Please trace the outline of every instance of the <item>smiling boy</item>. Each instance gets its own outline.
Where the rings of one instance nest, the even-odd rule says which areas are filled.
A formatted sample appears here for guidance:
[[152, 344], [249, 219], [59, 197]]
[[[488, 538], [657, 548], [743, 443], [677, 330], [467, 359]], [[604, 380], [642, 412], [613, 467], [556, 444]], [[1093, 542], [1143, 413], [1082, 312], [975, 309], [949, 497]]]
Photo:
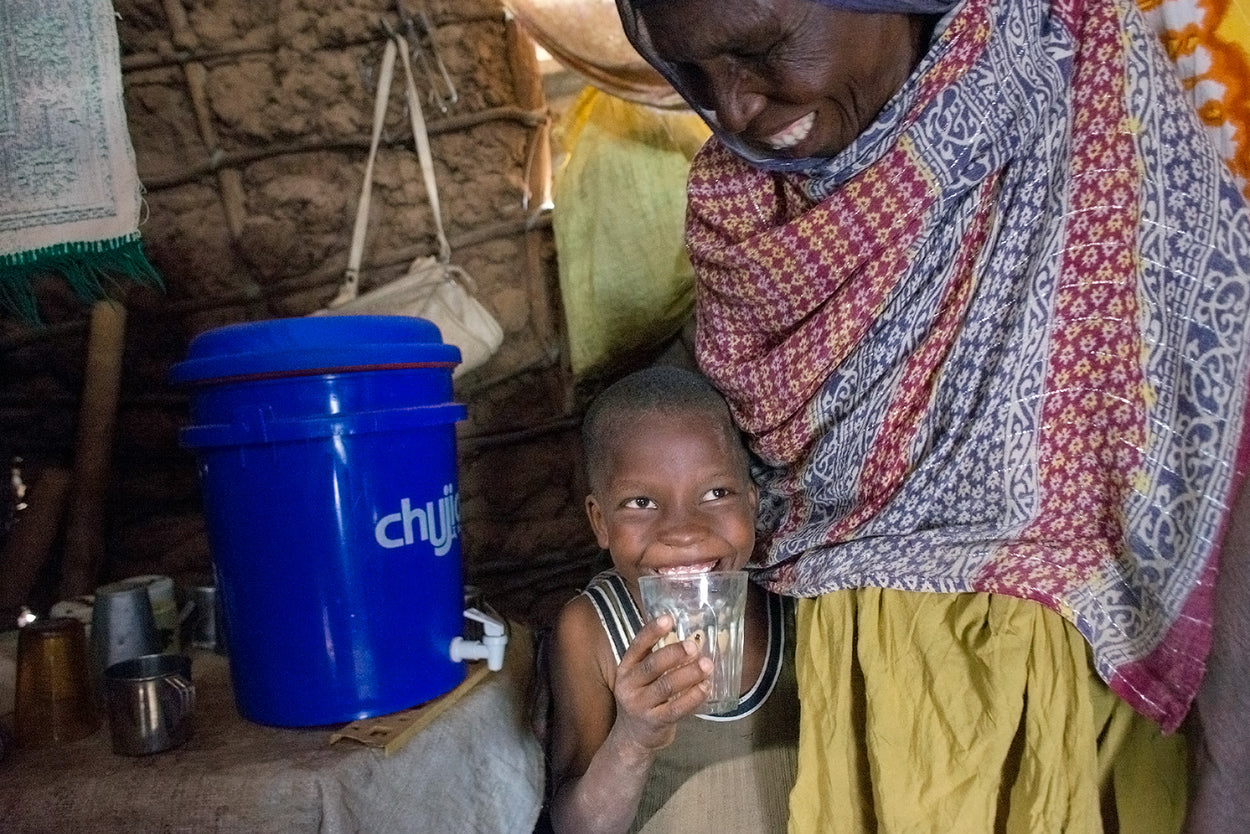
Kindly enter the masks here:
[[[660, 365], [627, 376], [604, 391], [590, 407], [582, 427], [590, 492], [585, 505], [599, 545], [609, 551], [614, 567], [599, 576], [561, 611], [551, 645], [553, 824], [557, 831], [596, 832], [656, 830], [666, 818], [694, 826], [699, 830], [786, 830], [786, 799], [793, 780], [798, 707], [792, 667], [792, 604], [751, 586], [745, 624], [742, 703], [731, 714], [700, 715], [711, 666], [688, 640], [655, 648], [674, 627], [668, 615], [644, 624], [640, 612], [637, 577], [653, 573], [742, 570], [753, 552], [758, 491], [750, 476], [749, 458], [723, 399], [699, 374]], [[718, 784], [692, 788], [700, 774], [715, 773]]]

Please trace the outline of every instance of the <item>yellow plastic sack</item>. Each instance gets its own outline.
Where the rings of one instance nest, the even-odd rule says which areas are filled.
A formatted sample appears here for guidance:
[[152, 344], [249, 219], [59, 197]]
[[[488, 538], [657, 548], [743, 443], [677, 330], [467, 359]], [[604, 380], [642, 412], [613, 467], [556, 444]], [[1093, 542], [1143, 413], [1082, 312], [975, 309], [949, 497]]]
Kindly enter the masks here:
[[559, 279], [573, 373], [580, 378], [601, 373], [674, 335], [691, 314], [694, 300], [693, 275], [684, 247], [685, 187], [691, 159], [710, 133], [694, 113], [672, 113], [628, 102], [589, 87], [566, 116], [559, 136], [568, 156], [553, 178], [553, 225], [559, 269]]

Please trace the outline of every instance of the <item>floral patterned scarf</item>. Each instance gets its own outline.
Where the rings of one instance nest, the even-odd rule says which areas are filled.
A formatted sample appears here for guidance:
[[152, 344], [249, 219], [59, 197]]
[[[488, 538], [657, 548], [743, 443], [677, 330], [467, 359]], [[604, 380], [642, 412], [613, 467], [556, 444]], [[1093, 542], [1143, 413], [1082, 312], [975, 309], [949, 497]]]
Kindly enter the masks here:
[[760, 576], [777, 592], [801, 596], [866, 586], [947, 592], [988, 591], [1039, 601], [1071, 620], [1091, 644], [1100, 674], [1119, 695], [1170, 730], [1179, 725], [1200, 683], [1211, 639], [1212, 591], [1220, 543], [1244, 464], [1244, 421], [1250, 353], [1250, 216], [1234, 182], [1203, 133], [1156, 39], [1127, 0], [968, 0], [949, 16], [925, 59], [867, 132], [841, 154], [800, 172], [763, 170], [712, 139], [695, 161], [689, 184], [688, 243], [699, 281], [697, 352], [702, 369], [721, 387], [767, 465]]

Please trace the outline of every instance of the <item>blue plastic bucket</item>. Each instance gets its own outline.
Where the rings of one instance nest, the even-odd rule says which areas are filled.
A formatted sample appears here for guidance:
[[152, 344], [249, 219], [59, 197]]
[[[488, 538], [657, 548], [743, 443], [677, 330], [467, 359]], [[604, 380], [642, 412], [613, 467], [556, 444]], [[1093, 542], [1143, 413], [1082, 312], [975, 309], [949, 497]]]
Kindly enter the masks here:
[[249, 720], [275, 726], [314, 726], [391, 713], [445, 694], [465, 679], [466, 667], [449, 656], [449, 644], [464, 631], [464, 615], [454, 423], [467, 415], [464, 406], [453, 401], [452, 372], [461, 355], [428, 320], [403, 316], [330, 316], [284, 319], [232, 325], [205, 332], [192, 339], [186, 360], [172, 368], [172, 382], [191, 388], [190, 423], [181, 432], [181, 443], [196, 454], [202, 487], [208, 539], [218, 584], [237, 708]]

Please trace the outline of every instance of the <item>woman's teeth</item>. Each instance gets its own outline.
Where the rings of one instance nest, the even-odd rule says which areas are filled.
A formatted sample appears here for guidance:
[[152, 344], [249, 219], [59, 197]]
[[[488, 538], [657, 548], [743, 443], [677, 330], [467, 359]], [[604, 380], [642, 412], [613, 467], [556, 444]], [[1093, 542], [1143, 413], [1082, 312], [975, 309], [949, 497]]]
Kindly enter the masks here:
[[813, 111], [796, 121], [790, 124], [787, 128], [764, 141], [775, 150], [781, 150], [793, 147], [805, 139], [814, 125], [816, 113]]

